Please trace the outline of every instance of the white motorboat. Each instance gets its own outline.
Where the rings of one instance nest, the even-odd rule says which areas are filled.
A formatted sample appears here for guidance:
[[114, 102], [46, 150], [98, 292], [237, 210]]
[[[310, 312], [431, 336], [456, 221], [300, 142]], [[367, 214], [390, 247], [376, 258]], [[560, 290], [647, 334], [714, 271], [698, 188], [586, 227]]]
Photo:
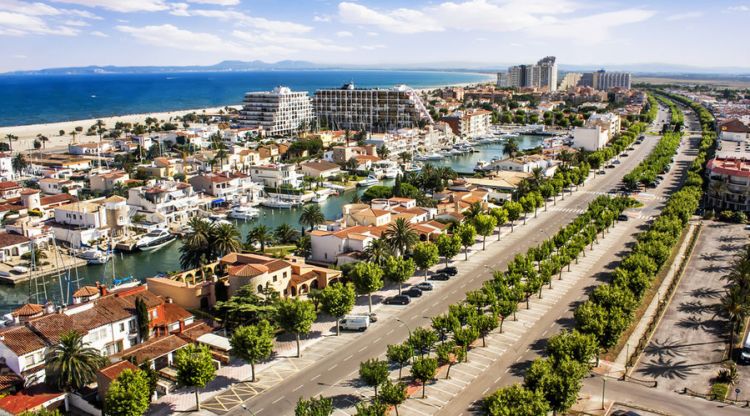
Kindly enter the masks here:
[[483, 160], [479, 160], [476, 164], [474, 168], [475, 171], [479, 171], [486, 170], [484, 169], [490, 165], [490, 163], [488, 162]]
[[430, 153], [425, 156], [425, 160], [440, 160], [444, 159], [444, 155], [443, 155], [439, 153]]
[[239, 220], [250, 220], [255, 218], [259, 216], [260, 212], [257, 208], [246, 206], [239, 205], [232, 208], [227, 215], [228, 218]]
[[28, 273], [30, 268], [23, 266], [18, 265], [10, 269], [10, 272], [17, 274], [21, 274]]
[[411, 162], [413, 163], [405, 164], [403, 170], [405, 172], [417, 172], [421, 171], [422, 167], [422, 164], [418, 162]]
[[137, 248], [143, 251], [153, 251], [161, 248], [174, 241], [177, 238], [167, 230], [152, 230], [140, 238], [136, 243]]
[[384, 177], [388, 179], [394, 179], [398, 176], [403, 174], [403, 172], [397, 167], [393, 167], [388, 169], [384, 172]]
[[357, 187], [367, 187], [376, 185], [380, 182], [376, 175], [370, 174], [368, 177], [358, 182], [357, 183]]
[[217, 221], [224, 220], [228, 217], [227, 213], [211, 213], [208, 218], [212, 221]]
[[105, 252], [100, 250], [96, 248], [92, 248], [81, 252], [76, 256], [87, 261], [88, 264], [106, 264], [111, 258], [111, 253]]
[[264, 200], [261, 204], [262, 206], [270, 208], [287, 209], [291, 209], [293, 205], [292, 202], [279, 199], [280, 198], [272, 198]]

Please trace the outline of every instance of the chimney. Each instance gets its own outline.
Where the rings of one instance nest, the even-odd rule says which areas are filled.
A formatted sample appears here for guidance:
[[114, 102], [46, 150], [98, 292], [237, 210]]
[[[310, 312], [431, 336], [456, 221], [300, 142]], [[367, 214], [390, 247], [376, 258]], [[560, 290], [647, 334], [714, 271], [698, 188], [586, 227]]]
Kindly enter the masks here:
[[171, 297], [167, 297], [166, 299], [166, 303], [171, 304], [173, 304], [173, 299]]

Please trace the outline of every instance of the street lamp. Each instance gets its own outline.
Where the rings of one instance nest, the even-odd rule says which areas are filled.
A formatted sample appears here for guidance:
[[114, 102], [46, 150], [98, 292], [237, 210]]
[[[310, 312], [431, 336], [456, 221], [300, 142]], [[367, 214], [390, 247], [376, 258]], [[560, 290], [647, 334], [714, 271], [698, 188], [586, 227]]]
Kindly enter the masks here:
[[604, 410], [605, 408], [605, 394], [606, 382], [606, 378], [602, 378], [603, 383], [602, 388], [602, 400], [601, 409]]
[[[395, 318], [395, 322], [396, 321], [400, 323], [406, 327], [409, 335], [409, 340], [411, 337], [412, 333], [408, 324], [399, 318]], [[410, 345], [411, 349], [412, 361], [414, 358], [414, 350], [413, 346]], [[407, 342], [409, 342], [408, 339]]]

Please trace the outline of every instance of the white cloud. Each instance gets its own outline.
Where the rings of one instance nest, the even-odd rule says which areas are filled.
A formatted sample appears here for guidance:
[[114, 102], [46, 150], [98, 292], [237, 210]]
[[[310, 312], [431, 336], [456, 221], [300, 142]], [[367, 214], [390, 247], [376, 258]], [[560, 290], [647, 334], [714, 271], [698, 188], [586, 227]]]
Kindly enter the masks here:
[[367, 32], [367, 35], [373, 37], [378, 36], [380, 35], [376, 32], [375, 32], [369, 31], [371, 32]]
[[43, 19], [37, 16], [28, 15], [19, 13], [8, 12], [0, 10], [0, 35], [10, 36], [41, 35], [50, 35], [73, 36], [77, 35], [78, 30], [67, 26], [52, 27]]
[[192, 32], [188, 30], [182, 29], [170, 24], [137, 27], [122, 25], [116, 26], [117, 30], [130, 35], [141, 42], [151, 46], [163, 47], [194, 51], [211, 52], [241, 52], [241, 48], [236, 45], [210, 33]]
[[750, 11], [750, 6], [746, 5], [740, 5], [736, 6], [728, 7], [727, 10], [731, 12], [746, 12]]
[[81, 20], [67, 20], [63, 23], [67, 26], [82, 27], [89, 26], [89, 23], [85, 21]]
[[688, 12], [671, 15], [666, 18], [666, 20], [671, 21], [677, 21], [696, 18], [703, 16], [703, 12], [694, 11], [692, 12]]
[[344, 38], [345, 37], [352, 37], [353, 35], [353, 33], [348, 31], [338, 31], [337, 33], [336, 31], [336, 36]]
[[313, 17], [313, 21], [316, 22], [329, 22], [331, 21], [331, 17], [326, 15], [316, 15]]
[[461, 2], [448, 1], [429, 6], [419, 10], [402, 8], [383, 11], [375, 10], [359, 4], [348, 2], [340, 2], [338, 8], [340, 21], [348, 24], [374, 26], [389, 32], [406, 34], [452, 30], [498, 32], [511, 32], [522, 31], [534, 36], [545, 36], [581, 40], [590, 43], [600, 42], [607, 39], [610, 29], [627, 24], [635, 23], [651, 18], [655, 13], [649, 10], [633, 8], [585, 15], [586, 10], [578, 3], [567, 0], [505, 0], [501, 1], [481, 0], [466, 0]]
[[171, 9], [170, 14], [177, 16], [184, 16], [182, 17], [190, 16], [190, 14], [188, 10], [189, 6], [187, 3], [171, 3], [170, 5]]
[[109, 37], [110, 36], [100, 31], [93, 31], [89, 33], [93, 36], [107, 38], [105, 37]]
[[440, 31], [445, 30], [439, 24], [430, 17], [419, 11], [414, 9], [399, 8], [388, 12], [380, 12], [359, 4], [347, 2], [341, 2], [338, 6], [339, 17], [345, 23], [377, 26], [387, 31], [406, 34], [423, 32]]
[[17, 59], [27, 59], [28, 57], [28, 56], [21, 54], [15, 54], [17, 55], [13, 55], [12, 58]]
[[202, 9], [192, 10], [187, 11], [189, 16], [199, 16], [219, 19], [225, 21], [230, 21], [250, 29], [263, 30], [281, 33], [295, 33], [299, 34], [306, 33], [312, 30], [312, 27], [288, 21], [271, 20], [258, 17], [254, 17], [238, 11], [230, 10], [206, 10]]
[[240, 0], [186, 0], [190, 3], [195, 3], [215, 5], [222, 6], [233, 6], [238, 5], [240, 4]]
[[351, 48], [338, 45], [331, 42], [325, 39], [318, 39], [307, 37], [301, 37], [293, 35], [287, 35], [276, 33], [268, 33], [248, 32], [236, 30], [231, 34], [242, 41], [242, 44], [253, 49], [261, 47], [273, 47], [282, 48], [290, 52], [315, 51], [327, 51], [344, 52], [351, 51]]
[[377, 44], [375, 45], [363, 45], [361, 48], [364, 50], [371, 50], [382, 49], [386, 47], [386, 46], [381, 44]]
[[135, 12], [153, 12], [166, 10], [170, 9], [164, 0], [52, 0], [56, 2], [70, 4], [75, 4], [93, 8], [101, 8], [118, 12], [126, 13]]

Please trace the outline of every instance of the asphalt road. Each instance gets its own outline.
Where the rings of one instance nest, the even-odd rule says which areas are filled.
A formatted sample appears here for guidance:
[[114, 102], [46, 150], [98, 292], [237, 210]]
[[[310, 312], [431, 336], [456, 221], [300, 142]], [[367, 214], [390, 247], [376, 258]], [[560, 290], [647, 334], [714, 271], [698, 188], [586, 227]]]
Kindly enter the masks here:
[[[555, 311], [551, 311], [541, 318], [539, 322], [518, 341], [516, 349], [507, 351], [492, 367], [495, 371], [486, 372], [474, 380], [470, 389], [450, 402], [437, 415], [459, 415], [479, 409], [478, 403], [483, 397], [482, 392], [491, 392], [513, 383], [522, 382], [525, 370], [532, 362], [543, 354], [547, 338], [572, 327], [574, 307], [586, 300], [590, 291], [603, 282], [598, 276], [593, 276], [597, 279], [582, 279], [576, 283], [559, 302], [568, 307]], [[667, 196], [679, 188], [679, 184], [686, 173], [691, 160], [695, 157], [695, 148], [698, 144], [699, 137], [695, 137], [690, 140], [684, 140], [675, 159], [675, 163], [663, 182], [657, 189], [649, 189], [639, 200], [645, 204], [641, 210], [642, 216], [656, 216], [663, 205]], [[645, 220], [630, 219], [627, 230], [619, 235], [614, 247], [618, 248], [611, 255], [601, 259], [594, 268], [601, 273], [613, 269], [627, 252], [627, 244], [635, 240], [635, 236], [642, 231], [639, 227], [644, 224]], [[635, 157], [640, 163], [641, 155], [630, 155]]]
[[[526, 226], [517, 227], [515, 232], [506, 237], [501, 242], [488, 246], [487, 261], [482, 264], [475, 262], [469, 267], [461, 260], [455, 262], [460, 272], [458, 276], [447, 282], [437, 293], [405, 308], [389, 322], [380, 322], [369, 329], [364, 335], [353, 340], [346, 351], [352, 354], [342, 361], [342, 355], [333, 355], [303, 370], [269, 390], [261, 393], [244, 403], [257, 415], [280, 415], [293, 414], [298, 397], [318, 396], [331, 386], [339, 384], [357, 370], [360, 362], [384, 354], [387, 345], [403, 342], [408, 336], [409, 327], [430, 326], [430, 318], [447, 311], [449, 305], [463, 299], [466, 292], [479, 288], [491, 275], [488, 269], [503, 269], [514, 256], [541, 242], [577, 216], [576, 210], [583, 210], [597, 196], [596, 192], [606, 192], [618, 185], [623, 175], [632, 170], [650, 151], [658, 141], [656, 137], [649, 137], [614, 169], [607, 169], [606, 175], [599, 175], [578, 191], [566, 196], [564, 201], [558, 200], [557, 206], [568, 208], [573, 212], [558, 212], [548, 215], [543, 215]], [[547, 327], [541, 324], [529, 329], [525, 340], [539, 339]], [[228, 413], [232, 415], [248, 414], [246, 410], [238, 406]], [[481, 392], [485, 389], [472, 387], [471, 392]], [[660, 111], [659, 118], [665, 119], [664, 111]], [[503, 358], [515, 355], [506, 352]], [[401, 325], [396, 319], [405, 323]]]

